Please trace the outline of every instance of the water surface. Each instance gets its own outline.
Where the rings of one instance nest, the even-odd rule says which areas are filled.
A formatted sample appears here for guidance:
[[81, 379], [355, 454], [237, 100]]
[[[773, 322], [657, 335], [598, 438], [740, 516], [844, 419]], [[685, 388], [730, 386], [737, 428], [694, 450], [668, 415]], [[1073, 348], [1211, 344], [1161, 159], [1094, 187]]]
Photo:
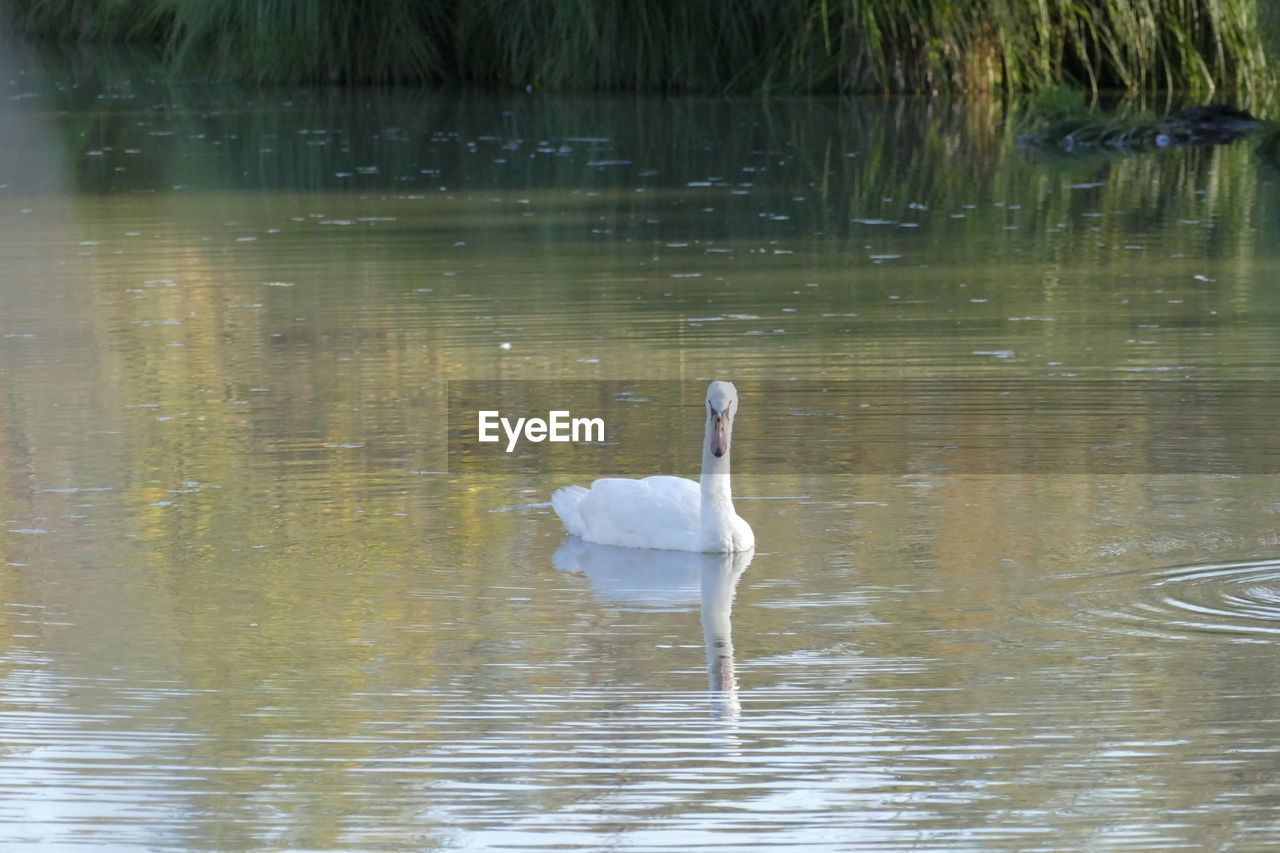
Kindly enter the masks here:
[[921, 101], [592, 98], [160, 85], [135, 72], [41, 66], [6, 66], [0, 161], [0, 503], [0, 845], [56, 849], [690, 849], [1256, 849], [1275, 835], [1280, 539], [1274, 476], [1200, 468], [1194, 473], [991, 465], [955, 474], [883, 451], [861, 474], [823, 468], [821, 457], [734, 473], [739, 512], [755, 527], [758, 550], [739, 559], [623, 552], [568, 543], [545, 502], [563, 473], [448, 474], [445, 407], [449, 380], [734, 379], [743, 391], [741, 436], [760, 450], [788, 429], [751, 385], [879, 380], [905, 391], [937, 380], [1267, 382], [1280, 359], [1276, 175], [1243, 145], [1077, 160], [1019, 149], [998, 107]]

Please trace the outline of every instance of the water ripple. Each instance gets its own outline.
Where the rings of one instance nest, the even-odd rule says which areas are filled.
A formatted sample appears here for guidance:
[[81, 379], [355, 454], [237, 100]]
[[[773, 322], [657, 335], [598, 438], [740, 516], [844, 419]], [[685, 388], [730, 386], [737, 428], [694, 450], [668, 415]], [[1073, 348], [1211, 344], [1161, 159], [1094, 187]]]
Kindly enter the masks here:
[[1126, 633], [1177, 639], [1198, 635], [1225, 635], [1237, 642], [1273, 642], [1280, 634], [1280, 559], [1176, 566], [1157, 570], [1144, 576], [1135, 594], [1127, 596], [1115, 588], [1103, 589], [1095, 593], [1099, 603], [1095, 611], [1100, 626], [1115, 626]]

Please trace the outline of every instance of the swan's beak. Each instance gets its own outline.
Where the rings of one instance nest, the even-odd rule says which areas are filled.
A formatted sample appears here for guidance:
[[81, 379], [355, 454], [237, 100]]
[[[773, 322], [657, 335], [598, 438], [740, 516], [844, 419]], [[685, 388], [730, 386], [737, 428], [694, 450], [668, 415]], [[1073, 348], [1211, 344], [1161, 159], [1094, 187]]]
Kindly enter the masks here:
[[728, 452], [729, 447], [728, 424], [727, 418], [721, 414], [712, 414], [712, 429], [710, 449], [714, 456], [718, 458]]

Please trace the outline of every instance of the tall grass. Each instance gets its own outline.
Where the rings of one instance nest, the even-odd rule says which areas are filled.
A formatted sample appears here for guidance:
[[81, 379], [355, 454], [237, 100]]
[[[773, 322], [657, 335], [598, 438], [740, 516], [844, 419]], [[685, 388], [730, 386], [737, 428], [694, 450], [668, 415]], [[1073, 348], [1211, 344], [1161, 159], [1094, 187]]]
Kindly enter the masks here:
[[1258, 0], [992, 0], [986, 3], [938, 0], [421, 0], [9, 0], [12, 13], [21, 28], [43, 38], [134, 42], [159, 45], [176, 73], [257, 81], [452, 82], [561, 90], [639, 90], [833, 92], [1026, 91], [1061, 82], [1095, 90], [1260, 88], [1271, 80]]

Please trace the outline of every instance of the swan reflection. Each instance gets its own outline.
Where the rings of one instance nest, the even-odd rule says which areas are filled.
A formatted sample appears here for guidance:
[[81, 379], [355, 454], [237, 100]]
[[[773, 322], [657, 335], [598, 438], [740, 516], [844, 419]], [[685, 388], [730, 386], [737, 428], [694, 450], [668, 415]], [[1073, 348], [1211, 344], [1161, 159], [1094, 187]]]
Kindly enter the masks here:
[[624, 548], [585, 542], [577, 537], [569, 537], [552, 557], [557, 569], [582, 572], [586, 575], [598, 600], [618, 606], [651, 609], [684, 609], [699, 602], [707, 660], [708, 683], [714, 711], [723, 716], [736, 717], [740, 710], [731, 627], [731, 613], [737, 582], [755, 555], [753, 550], [729, 553], [712, 553]]

